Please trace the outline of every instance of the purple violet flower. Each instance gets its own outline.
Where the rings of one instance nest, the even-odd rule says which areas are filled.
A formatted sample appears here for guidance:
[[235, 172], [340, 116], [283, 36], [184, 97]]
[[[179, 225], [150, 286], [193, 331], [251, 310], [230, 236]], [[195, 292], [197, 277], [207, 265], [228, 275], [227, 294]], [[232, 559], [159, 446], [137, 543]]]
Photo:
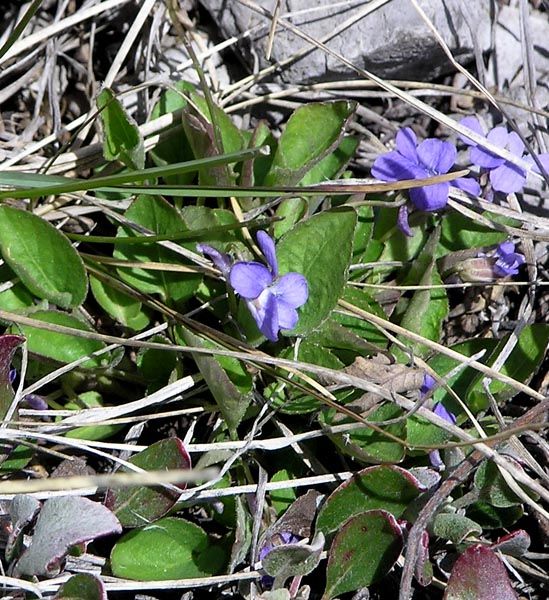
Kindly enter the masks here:
[[23, 397], [23, 403], [29, 408], [35, 410], [48, 410], [49, 408], [47, 401], [41, 396], [36, 394], [28, 394]]
[[[456, 419], [455, 415], [446, 409], [443, 404], [437, 403], [433, 409], [434, 413], [446, 421], [452, 424], [456, 424]], [[436, 383], [435, 379], [430, 375], [426, 373], [423, 380], [420, 390], [421, 397], [425, 396], [435, 387]], [[440, 456], [439, 450], [434, 450], [429, 453], [429, 459], [432, 466], [438, 470], [440, 470], [445, 466]]]
[[[434, 413], [446, 421], [452, 424], [456, 424], [456, 419], [455, 415], [446, 409], [441, 403], [437, 403], [433, 409]], [[439, 450], [434, 450], [429, 453], [429, 459], [433, 467], [440, 470], [444, 467], [444, 463], [441, 458]]]
[[498, 245], [495, 253], [496, 261], [493, 268], [495, 275], [501, 277], [511, 276], [517, 274], [521, 265], [525, 263], [525, 258], [523, 254], [515, 252], [515, 244], [511, 241], [507, 241]]
[[218, 250], [207, 244], [198, 243], [196, 247], [198, 251], [205, 255], [209, 257], [217, 268], [221, 271], [223, 275], [227, 278], [227, 277], [232, 265], [232, 258], [228, 254], [219, 252]]
[[296, 544], [303, 538], [295, 535], [288, 531], [283, 531], [276, 534], [270, 542], [264, 544], [260, 550], [259, 554], [259, 558], [262, 562], [266, 556], [275, 548], [283, 545]]
[[297, 309], [307, 301], [308, 295], [308, 286], [306, 278], [301, 274], [292, 272], [279, 277], [274, 240], [265, 231], [259, 231], [257, 235], [258, 243], [267, 263], [268, 267], [258, 262], [236, 262], [232, 267], [229, 274], [229, 282], [234, 289], [245, 301], [261, 332], [271, 341], [276, 341], [280, 330], [291, 330], [296, 326], [298, 319]]
[[[471, 147], [470, 152], [470, 159], [473, 164], [488, 171], [491, 184], [494, 190], [508, 194], [520, 191], [525, 184], [527, 175], [526, 170], [489, 151], [465, 136], [460, 136], [463, 142]], [[513, 131], [509, 132], [505, 126], [494, 127], [486, 135], [477, 117], [471, 116], [460, 120], [461, 125], [486, 138], [490, 143], [507, 150], [522, 160], [524, 154], [525, 146], [518, 134]], [[538, 158], [542, 164], [545, 171], [549, 171], [549, 154], [539, 154]], [[528, 156], [523, 158], [532, 165], [533, 170], [539, 173], [540, 171], [532, 157]]]
[[[418, 145], [417, 137], [411, 128], [406, 127], [400, 130], [396, 137], [396, 150], [387, 153], [377, 158], [374, 163], [371, 170], [372, 175], [381, 181], [398, 181], [410, 179], [422, 179], [448, 173], [454, 165], [457, 155], [457, 150], [452, 143], [432, 138], [425, 139]], [[450, 187], [450, 181], [411, 189], [409, 191], [410, 199], [415, 208], [424, 211], [434, 211], [444, 208], [447, 204]], [[452, 185], [477, 196], [480, 192], [480, 187], [476, 181], [470, 178], [458, 178], [452, 181]], [[408, 208], [404, 205], [399, 211], [398, 224], [401, 230], [408, 236], [412, 235], [408, 222]]]
[[[295, 535], [288, 531], [283, 531], [276, 534], [267, 542], [262, 546], [259, 552], [259, 558], [262, 562], [265, 558], [274, 548], [287, 545], [296, 544], [304, 538]], [[275, 578], [269, 575], [264, 575], [261, 579], [262, 586], [266, 589], [271, 589]]]

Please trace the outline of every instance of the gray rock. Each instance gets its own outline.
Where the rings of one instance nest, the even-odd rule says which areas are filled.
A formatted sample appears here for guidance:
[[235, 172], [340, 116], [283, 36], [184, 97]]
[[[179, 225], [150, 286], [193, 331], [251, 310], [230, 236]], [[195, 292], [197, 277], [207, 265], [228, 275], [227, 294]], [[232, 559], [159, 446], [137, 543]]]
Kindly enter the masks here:
[[[381, 77], [428, 80], [454, 70], [438, 43], [409, 0], [394, 0], [367, 14], [368, 4], [361, 2], [334, 2], [330, 0], [281, 0], [280, 16], [289, 19], [292, 23], [317, 40], [324, 40], [338, 30], [342, 24], [354, 17], [359, 20], [327, 42], [330, 48], [358, 66], [372, 71]], [[238, 47], [244, 61], [250, 69], [257, 59], [260, 68], [286, 60], [309, 44], [279, 24], [274, 41], [271, 61], [266, 61], [265, 52], [271, 20], [234, 0], [199, 0], [210, 13], [225, 37], [235, 36], [254, 28], [249, 37]], [[475, 47], [482, 53], [491, 47], [491, 28], [493, 17], [493, 0], [420, 0], [419, 4], [432, 22], [459, 62], [466, 63], [473, 59]], [[356, 77], [356, 73], [333, 57], [317, 49], [281, 70], [277, 76], [285, 82], [300, 83]], [[275, 0], [257, 3], [272, 9], [275, 5]]]

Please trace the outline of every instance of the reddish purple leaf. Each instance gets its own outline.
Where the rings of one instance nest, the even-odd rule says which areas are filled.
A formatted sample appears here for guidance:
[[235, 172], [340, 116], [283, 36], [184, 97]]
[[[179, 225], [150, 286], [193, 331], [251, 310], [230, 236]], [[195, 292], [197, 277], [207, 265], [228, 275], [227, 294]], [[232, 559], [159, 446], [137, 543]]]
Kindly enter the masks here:
[[516, 557], [522, 557], [528, 550], [531, 543], [531, 539], [527, 532], [521, 529], [501, 537], [496, 543], [490, 547], [494, 550], [499, 550], [504, 553]]
[[518, 596], [512, 586], [503, 563], [499, 558], [490, 548], [478, 544], [468, 548], [458, 559], [453, 567], [443, 600], [517, 600]]
[[[114, 489], [109, 489], [105, 499], [106, 506], [114, 512], [124, 527], [137, 527], [147, 525], [163, 517], [172, 508], [179, 498], [177, 491], [160, 486], [153, 487], [135, 486], [130, 488]], [[191, 459], [181, 440], [177, 438], [169, 438], [155, 443], [146, 449], [132, 457], [129, 462], [145, 470], [158, 470], [189, 469], [191, 465]], [[180, 488], [185, 489], [186, 485], [181, 483]]]
[[339, 529], [329, 550], [326, 577], [326, 590], [322, 599], [327, 600], [343, 593], [357, 590], [367, 586], [383, 577], [390, 571], [400, 554], [403, 546], [402, 529], [393, 515], [383, 510], [371, 510], [352, 516]]
[[19, 494], [12, 500], [9, 511], [12, 524], [12, 528], [7, 541], [5, 551], [6, 559], [10, 562], [19, 555], [22, 549], [23, 537], [32, 524], [41, 507], [41, 503], [35, 498], [29, 495], [23, 494]]
[[432, 565], [429, 560], [429, 535], [427, 531], [424, 531], [421, 536], [417, 561], [416, 563], [414, 575], [419, 584], [425, 587], [431, 584], [433, 574], [433, 570]]
[[9, 376], [11, 363], [16, 349], [24, 342], [24, 338], [17, 335], [5, 334], [7, 335], [0, 335], [0, 418], [4, 418], [13, 399], [14, 395]]
[[14, 575], [19, 576], [23, 575], [52, 577], [59, 573], [62, 561], [71, 547], [113, 533], [121, 533], [122, 529], [118, 520], [111, 511], [101, 504], [82, 497], [71, 496], [48, 499], [39, 514], [30, 545], [24, 552], [14, 568]]

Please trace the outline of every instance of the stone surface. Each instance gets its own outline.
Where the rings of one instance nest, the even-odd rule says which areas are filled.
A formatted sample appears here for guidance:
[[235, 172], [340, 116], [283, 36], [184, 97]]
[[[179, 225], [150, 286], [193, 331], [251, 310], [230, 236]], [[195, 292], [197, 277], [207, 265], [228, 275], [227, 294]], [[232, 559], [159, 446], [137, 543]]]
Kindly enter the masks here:
[[[371, 5], [379, 3], [352, 2], [344, 3], [327, 0], [281, 0], [280, 17], [285, 18], [317, 40], [324, 40], [346, 22], [357, 19], [353, 24], [333, 37], [326, 45], [356, 65], [388, 78], [429, 80], [443, 73], [454, 70], [435, 38], [409, 0], [393, 0], [372, 11]], [[271, 61], [266, 60], [265, 55], [271, 20], [234, 0], [200, 0], [203, 6], [209, 11], [224, 37], [239, 35], [253, 28], [251, 34], [238, 46], [243, 58], [250, 68], [258, 60], [260, 69], [287, 59], [304, 47], [311, 47], [308, 43], [279, 25], [274, 40]], [[419, 4], [447, 44], [458, 61], [464, 64], [474, 59], [474, 44], [482, 53], [491, 47], [491, 30], [493, 18], [493, 0], [418, 0]], [[299, 83], [357, 77], [356, 73], [333, 57], [317, 49], [278, 72], [277, 77], [286, 82]], [[275, 0], [256, 2], [270, 11], [275, 7]]]

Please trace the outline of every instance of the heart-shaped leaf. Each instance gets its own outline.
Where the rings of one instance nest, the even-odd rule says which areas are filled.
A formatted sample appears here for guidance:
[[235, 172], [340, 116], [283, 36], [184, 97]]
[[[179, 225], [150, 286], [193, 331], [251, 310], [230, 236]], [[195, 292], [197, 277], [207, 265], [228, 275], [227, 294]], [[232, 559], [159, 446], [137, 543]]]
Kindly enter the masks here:
[[54, 303], [63, 308], [70, 308], [80, 306], [87, 295], [88, 283], [82, 259], [66, 237], [51, 224], [33, 213], [2, 205], [0, 209], [0, 249], [5, 260], [28, 289], [37, 297]]
[[105, 88], [98, 95], [97, 102], [104, 128], [104, 137], [103, 154], [107, 161], [119, 160], [131, 169], [143, 169], [145, 164], [145, 152], [143, 138], [138, 126], [125, 110], [123, 106], [110, 89]]
[[[26, 337], [29, 351], [64, 363], [68, 363], [99, 350], [105, 347], [104, 343], [94, 339], [69, 335], [21, 324], [20, 329]], [[48, 310], [40, 310], [32, 313], [32, 318], [44, 322], [90, 332], [89, 326], [78, 318], [66, 313]], [[100, 366], [105, 356], [91, 358], [82, 363], [81, 367], [92, 368]]]
[[[116, 515], [124, 527], [138, 527], [158, 520], [170, 510], [177, 500], [179, 495], [174, 491], [161, 487], [148, 487], [136, 486], [136, 487], [117, 489], [109, 489], [106, 496], [105, 503]], [[187, 469], [191, 467], [191, 459], [184, 446], [183, 442], [177, 438], [170, 438], [154, 443], [145, 450], [133, 456], [129, 462], [145, 470], [156, 470]], [[181, 490], [186, 486], [182, 485]]]
[[321, 103], [312, 103], [304, 105], [296, 110], [289, 119], [279, 140], [277, 149], [270, 170], [265, 179], [264, 185], [290, 185], [298, 183], [310, 169], [335, 149], [343, 136], [345, 125], [351, 117], [356, 107], [355, 102], [343, 101]]
[[35, 498], [29, 495], [24, 494], [20, 494], [15, 496], [10, 505], [10, 516], [12, 524], [12, 529], [9, 535], [5, 550], [6, 560], [10, 562], [19, 555], [22, 548], [23, 536], [33, 522], [41, 507], [41, 503]]
[[104, 584], [99, 578], [87, 573], [82, 573], [74, 575], [60, 587], [53, 600], [108, 600]]
[[263, 559], [262, 565], [267, 574], [278, 579], [285, 580], [292, 576], [303, 576], [308, 574], [314, 570], [319, 563], [322, 551], [324, 547], [324, 535], [319, 531], [310, 544], [286, 544], [274, 547]]
[[71, 496], [48, 499], [39, 514], [30, 545], [24, 552], [16, 564], [14, 571], [15, 575], [39, 576], [52, 577], [59, 573], [61, 562], [71, 547], [107, 535], [115, 533], [121, 533], [122, 529], [118, 520], [111, 511], [101, 504], [82, 497]]
[[502, 600], [517, 600], [518, 596], [513, 589], [505, 568], [502, 562], [492, 550], [484, 546], [478, 544], [469, 548], [458, 558], [452, 570], [444, 596], [444, 600]]
[[225, 554], [221, 547], [211, 545], [205, 532], [199, 526], [182, 519], [170, 517], [159, 520], [155, 523], [138, 530], [134, 530], [123, 536], [113, 549], [111, 555], [111, 568], [115, 576], [133, 580], [153, 581], [207, 576], [217, 573], [225, 561]]
[[304, 335], [320, 325], [328, 316], [342, 294], [351, 258], [353, 238], [357, 218], [354, 210], [350, 208], [340, 208], [318, 214], [305, 221], [299, 223], [281, 239], [277, 247], [277, 253], [280, 273], [297, 272], [305, 275], [309, 288], [309, 296], [305, 305], [299, 309], [299, 320], [297, 325], [288, 335]]
[[340, 529], [333, 542], [329, 552], [327, 568], [327, 583], [323, 599], [327, 600], [343, 593], [353, 591], [367, 586], [383, 577], [393, 566], [400, 554], [403, 546], [401, 529], [392, 514], [382, 510], [375, 510], [361, 513], [350, 518]]
[[496, 549], [511, 556], [520, 557], [524, 555], [528, 550], [531, 543], [531, 539], [529, 535], [526, 531], [521, 529], [510, 533], [502, 537], [494, 544], [490, 547], [494, 550]]
[[[125, 282], [144, 293], [159, 293], [166, 302], [182, 302], [191, 297], [201, 281], [201, 275], [193, 273], [182, 273], [159, 270], [150, 270], [138, 268], [125, 268], [118, 271], [121, 279]], [[179, 212], [165, 200], [159, 197], [147, 196], [138, 196], [125, 213], [126, 219], [159, 235], [174, 235], [183, 233], [187, 228]], [[156, 243], [132, 244], [125, 244], [121, 242], [116, 245], [113, 257], [133, 262], [172, 263], [181, 264], [181, 257], [170, 250]], [[128, 227], [119, 227], [116, 238], [133, 237], [140, 234]]]
[[482, 528], [474, 521], [462, 515], [449, 513], [441, 513], [436, 515], [433, 524], [433, 533], [437, 536], [449, 540], [455, 544], [459, 544], [467, 537], [472, 534], [478, 535], [482, 533]]
[[374, 509], [384, 509], [397, 517], [401, 516], [409, 504], [413, 502], [424, 489], [417, 479], [405, 470], [399, 467], [390, 465], [368, 467], [356, 474], [338, 487], [327, 499], [321, 509], [317, 519], [316, 528], [328, 535], [340, 529], [341, 525], [352, 516]]

